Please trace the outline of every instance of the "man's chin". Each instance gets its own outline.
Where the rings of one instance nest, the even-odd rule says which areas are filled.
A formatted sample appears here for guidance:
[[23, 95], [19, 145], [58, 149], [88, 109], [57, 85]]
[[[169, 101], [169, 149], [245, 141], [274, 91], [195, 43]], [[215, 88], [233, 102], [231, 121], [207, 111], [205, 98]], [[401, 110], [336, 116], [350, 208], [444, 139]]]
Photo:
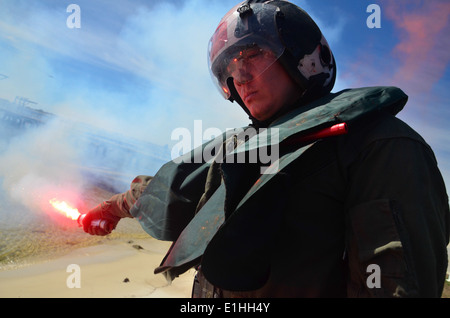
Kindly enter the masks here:
[[268, 114], [263, 114], [259, 113], [250, 111], [250, 112], [254, 118], [261, 122], [266, 120], [270, 118], [271, 117], [266, 115]]

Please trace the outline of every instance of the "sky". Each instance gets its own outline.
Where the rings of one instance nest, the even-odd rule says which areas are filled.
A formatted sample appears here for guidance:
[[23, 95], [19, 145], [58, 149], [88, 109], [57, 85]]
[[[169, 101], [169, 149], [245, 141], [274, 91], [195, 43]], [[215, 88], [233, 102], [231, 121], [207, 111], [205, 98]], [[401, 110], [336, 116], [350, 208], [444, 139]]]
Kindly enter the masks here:
[[[238, 105], [224, 100], [213, 84], [207, 66], [207, 44], [223, 15], [238, 2], [229, 0], [114, 0], [0, 0], [0, 98], [12, 101], [19, 95], [36, 103], [33, 107], [119, 134], [161, 145], [173, 145], [172, 132], [181, 127], [193, 131], [194, 120], [202, 120], [203, 131], [212, 126], [221, 130], [248, 125], [248, 118]], [[450, 184], [450, 110], [447, 106], [450, 95], [450, 2], [446, 0], [302, 0], [293, 1], [308, 12], [318, 24], [329, 43], [337, 62], [338, 75], [334, 91], [355, 87], [372, 86], [398, 86], [409, 95], [409, 102], [398, 116], [421, 134], [433, 149], [448, 189]], [[77, 4], [80, 10], [80, 27], [69, 28], [67, 21], [75, 11], [67, 10], [70, 4]], [[368, 9], [373, 3], [380, 8], [379, 20], [372, 20], [375, 11]], [[370, 28], [367, 21], [380, 22], [379, 27]]]

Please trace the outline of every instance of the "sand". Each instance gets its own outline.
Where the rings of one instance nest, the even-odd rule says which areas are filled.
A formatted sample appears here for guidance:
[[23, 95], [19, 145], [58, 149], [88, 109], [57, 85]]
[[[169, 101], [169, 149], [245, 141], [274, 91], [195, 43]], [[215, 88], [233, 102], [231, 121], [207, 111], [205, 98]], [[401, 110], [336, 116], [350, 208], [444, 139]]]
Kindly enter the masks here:
[[[131, 229], [135, 235], [125, 233], [112, 239], [102, 239], [99, 244], [86, 247], [77, 248], [59, 257], [47, 259], [39, 259], [25, 265], [21, 265], [7, 269], [0, 267], [0, 298], [189, 298], [195, 273], [193, 269], [178, 277], [170, 285], [161, 274], [156, 275], [152, 272], [160, 263], [167, 251], [171, 243], [157, 240], [141, 233], [136, 233], [135, 225]], [[446, 283], [443, 297], [450, 297], [450, 276]], [[76, 264], [79, 271], [79, 277], [76, 270], [71, 269], [72, 264]], [[450, 246], [448, 249], [450, 258]], [[75, 285], [79, 282], [80, 286]]]
[[[195, 274], [193, 269], [182, 275], [169, 284], [161, 274], [156, 275], [152, 272], [160, 263], [170, 245], [170, 242], [164, 242], [149, 238], [130, 241], [120, 241], [116, 240], [93, 246], [78, 249], [58, 258], [52, 260], [39, 262], [19, 268], [0, 271], [0, 297], [5, 298], [135, 298], [181, 298], [190, 297], [193, 279]], [[76, 264], [75, 269], [70, 268], [70, 264]]]
[[[25, 226], [19, 233], [20, 225], [15, 230], [19, 236], [23, 236], [18, 244], [11, 245], [15, 251], [12, 266], [0, 264], [0, 298], [176, 298], [190, 297], [195, 271], [190, 270], [169, 284], [163, 275], [152, 273], [158, 266], [172, 243], [156, 240], [144, 232], [136, 220], [127, 218], [122, 220], [110, 235], [103, 237], [87, 235], [75, 224], [66, 225], [60, 229], [57, 224], [49, 224], [39, 219], [42, 224], [37, 231]], [[93, 207], [110, 197], [112, 193], [95, 186], [84, 195], [87, 206]], [[75, 276], [78, 272], [70, 269], [71, 263], [79, 266], [79, 280]], [[23, 254], [16, 251], [23, 248]], [[22, 254], [26, 256], [22, 263]], [[81, 286], [75, 286], [78, 281]]]

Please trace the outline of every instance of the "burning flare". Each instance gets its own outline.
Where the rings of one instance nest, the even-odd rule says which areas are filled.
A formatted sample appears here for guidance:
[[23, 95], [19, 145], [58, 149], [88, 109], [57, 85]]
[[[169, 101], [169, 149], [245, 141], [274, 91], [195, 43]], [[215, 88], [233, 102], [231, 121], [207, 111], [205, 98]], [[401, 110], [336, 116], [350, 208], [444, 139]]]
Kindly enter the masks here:
[[77, 209], [72, 207], [64, 201], [60, 201], [54, 198], [54, 199], [49, 200], [49, 203], [59, 212], [69, 218], [73, 220], [77, 220], [81, 214]]

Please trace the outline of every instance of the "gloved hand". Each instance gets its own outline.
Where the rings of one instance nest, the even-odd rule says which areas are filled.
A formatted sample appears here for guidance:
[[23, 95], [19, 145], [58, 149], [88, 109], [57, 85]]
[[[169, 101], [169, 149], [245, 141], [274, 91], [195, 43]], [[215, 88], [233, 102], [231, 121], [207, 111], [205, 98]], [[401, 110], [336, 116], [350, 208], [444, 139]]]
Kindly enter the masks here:
[[[84, 231], [92, 235], [106, 235], [116, 228], [117, 224], [121, 218], [127, 217], [132, 218], [132, 216], [129, 211], [132, 206], [142, 193], [152, 179], [153, 178], [150, 176], [139, 175], [132, 182], [129, 190], [123, 193], [120, 193], [113, 196], [108, 200], [102, 203], [87, 213], [82, 221]], [[93, 221], [103, 221], [107, 223], [105, 227], [91, 225]]]
[[[102, 203], [93, 209], [88, 212], [85, 216], [82, 221], [83, 230], [88, 233], [92, 235], [97, 235], [102, 236], [110, 234], [116, 227], [121, 217], [114, 215], [109, 211], [111, 206], [108, 201]], [[105, 227], [98, 226], [98, 222], [96, 226], [91, 223], [94, 221], [105, 221]]]

